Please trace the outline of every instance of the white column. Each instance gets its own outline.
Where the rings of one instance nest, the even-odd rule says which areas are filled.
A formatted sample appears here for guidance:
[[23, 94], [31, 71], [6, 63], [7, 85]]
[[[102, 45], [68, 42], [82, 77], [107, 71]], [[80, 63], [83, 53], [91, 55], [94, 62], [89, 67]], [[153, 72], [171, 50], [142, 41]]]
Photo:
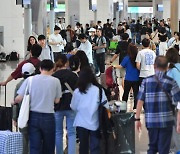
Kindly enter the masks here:
[[103, 22], [101, 23], [106, 23], [107, 19], [110, 19], [112, 22], [113, 14], [113, 0], [97, 0], [97, 20], [101, 20]]
[[90, 24], [91, 21], [94, 21], [94, 12], [91, 10], [89, 10], [89, 0], [79, 0], [79, 20], [82, 25], [83, 23], [83, 27], [86, 23]]
[[167, 18], [170, 18], [171, 14], [170, 16], [171, 12], [170, 14], [171, 6], [171, 0], [163, 0], [163, 18], [166, 22]]
[[38, 15], [37, 28], [38, 35], [43, 34], [46, 36], [47, 22], [47, 9], [46, 11], [47, 0], [41, 0], [40, 3], [39, 11]]
[[54, 6], [54, 2], [53, 1], [55, 0], [51, 1], [53, 0], [50, 0], [50, 6], [49, 19], [50, 33], [51, 35], [54, 31], [55, 21], [55, 17]]
[[25, 55], [27, 48], [28, 39], [31, 34], [32, 36], [32, 11], [30, 5], [28, 5], [24, 7], [24, 45], [25, 43], [24, 48], [24, 53], [23, 54]]
[[178, 0], [171, 0], [171, 6], [170, 4], [171, 8], [171, 24], [172, 34], [174, 31], [178, 31], [179, 29], [179, 24], [178, 13], [177, 15], [178, 11]]

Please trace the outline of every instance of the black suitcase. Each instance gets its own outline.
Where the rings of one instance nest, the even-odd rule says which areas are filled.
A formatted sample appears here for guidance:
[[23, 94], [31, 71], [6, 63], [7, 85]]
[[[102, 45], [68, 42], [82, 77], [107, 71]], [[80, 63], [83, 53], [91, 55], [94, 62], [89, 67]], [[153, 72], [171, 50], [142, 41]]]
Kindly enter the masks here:
[[4, 90], [5, 96], [5, 106], [0, 106], [0, 130], [8, 130], [12, 131], [12, 109], [11, 107], [7, 107], [6, 104], [6, 85], [5, 87], [5, 92]]

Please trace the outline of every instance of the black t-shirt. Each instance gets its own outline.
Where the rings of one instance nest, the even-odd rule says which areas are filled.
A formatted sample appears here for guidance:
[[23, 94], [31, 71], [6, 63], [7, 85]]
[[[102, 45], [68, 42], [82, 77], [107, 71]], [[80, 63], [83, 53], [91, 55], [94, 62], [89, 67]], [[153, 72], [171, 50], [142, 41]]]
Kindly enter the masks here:
[[63, 94], [61, 100], [60, 98], [60, 103], [56, 104], [55, 105], [55, 111], [62, 110], [71, 110], [70, 106], [72, 95], [68, 90], [64, 83], [67, 82], [71, 88], [73, 90], [74, 90], [78, 79], [78, 76], [74, 73], [67, 69], [62, 69], [64, 70], [60, 70], [54, 73], [53, 76], [59, 79], [60, 81]]
[[115, 54], [119, 54], [119, 64], [122, 62], [123, 58], [127, 55], [127, 51], [129, 43], [128, 41], [120, 41], [119, 43], [118, 41], [118, 46], [117, 46]]
[[158, 34], [158, 35], [160, 42], [166, 42], [167, 38], [167, 34]]

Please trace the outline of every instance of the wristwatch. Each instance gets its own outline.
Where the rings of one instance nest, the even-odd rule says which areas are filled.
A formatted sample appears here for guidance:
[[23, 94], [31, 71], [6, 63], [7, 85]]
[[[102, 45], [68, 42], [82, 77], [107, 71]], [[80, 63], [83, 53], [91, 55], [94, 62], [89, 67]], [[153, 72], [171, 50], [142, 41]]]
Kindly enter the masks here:
[[140, 118], [134, 118], [134, 121], [140, 121]]

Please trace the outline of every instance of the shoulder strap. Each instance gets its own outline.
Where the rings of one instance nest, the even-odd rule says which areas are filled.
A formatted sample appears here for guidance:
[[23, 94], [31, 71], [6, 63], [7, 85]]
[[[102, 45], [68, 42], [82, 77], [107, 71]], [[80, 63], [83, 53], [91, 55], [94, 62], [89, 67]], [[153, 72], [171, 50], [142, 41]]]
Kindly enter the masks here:
[[153, 36], [152, 41], [154, 39], [158, 32], [155, 32], [157, 33]]
[[156, 75], [154, 76], [158, 84], [163, 91], [166, 95], [169, 100], [169, 101], [173, 101], [172, 100], [170, 96], [166, 90], [164, 88], [157, 76]]
[[180, 72], [179, 68], [177, 68], [174, 64], [174, 68], [175, 68]]
[[73, 92], [74, 92], [70, 86], [66, 81], [64, 84], [70, 92], [73, 96]]
[[170, 106], [173, 112], [174, 115], [175, 111], [174, 109], [175, 109], [173, 105], [171, 104], [172, 100], [171, 96], [169, 94], [164, 88], [157, 76], [156, 75], [154, 76], [158, 84], [163, 91], [166, 95], [169, 101]]
[[102, 88], [99, 87], [99, 102], [101, 105], [102, 99]]
[[48, 45], [48, 46], [50, 50], [51, 52], [52, 50], [52, 49], [50, 45]]

